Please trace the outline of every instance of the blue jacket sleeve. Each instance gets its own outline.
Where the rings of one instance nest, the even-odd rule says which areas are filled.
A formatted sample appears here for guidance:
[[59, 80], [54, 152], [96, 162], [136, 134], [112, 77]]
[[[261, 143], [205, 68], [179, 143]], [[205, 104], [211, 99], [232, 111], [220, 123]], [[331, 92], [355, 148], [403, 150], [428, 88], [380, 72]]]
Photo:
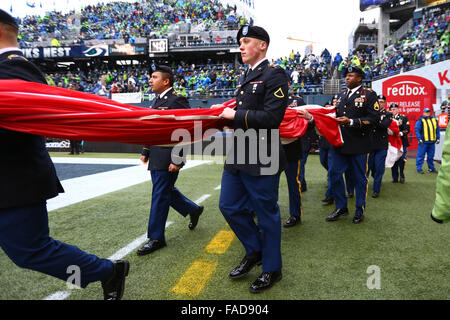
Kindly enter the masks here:
[[415, 133], [418, 141], [419, 140], [423, 140], [422, 133], [422, 123], [421, 119], [423, 118], [419, 118], [415, 124]]
[[[436, 130], [436, 139], [439, 140], [440, 140], [440, 129], [439, 125], [437, 125]], [[437, 122], [438, 124], [438, 121]]]

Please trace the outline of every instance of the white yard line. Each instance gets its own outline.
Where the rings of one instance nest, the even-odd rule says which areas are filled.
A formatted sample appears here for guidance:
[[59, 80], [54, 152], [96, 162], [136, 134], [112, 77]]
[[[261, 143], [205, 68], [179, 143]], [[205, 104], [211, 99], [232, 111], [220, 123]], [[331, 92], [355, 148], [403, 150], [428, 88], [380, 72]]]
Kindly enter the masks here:
[[[147, 240], [147, 233], [145, 233], [124, 247], [120, 249], [108, 258], [110, 260], [119, 260], [123, 258], [133, 251], [143, 243]], [[71, 291], [58, 291], [44, 298], [43, 300], [64, 300], [71, 295]], [[211, 161], [191, 160], [186, 163], [182, 170], [191, 168]], [[211, 196], [210, 194], [205, 194], [195, 201], [196, 204], [200, 204]], [[165, 226], [166, 228], [170, 226], [174, 222], [168, 221]], [[112, 172], [119, 171], [124, 169], [110, 171]], [[74, 180], [79, 178], [69, 179], [70, 180]], [[99, 174], [91, 175], [92, 176], [96, 176]], [[149, 173], [146, 174], [149, 176]], [[141, 170], [138, 171], [141, 172]]]
[[127, 165], [138, 165], [142, 164], [139, 158], [133, 159], [108, 158], [85, 158], [79, 157], [81, 158], [75, 157], [52, 157], [52, 161], [55, 163], [68, 164], [104, 164]]
[[[110, 193], [141, 183], [146, 182], [151, 180], [150, 175], [145, 165], [139, 165], [90, 175], [64, 180], [61, 182], [65, 191], [54, 198], [47, 201], [47, 208], [48, 212], [83, 201]], [[212, 161], [194, 160], [189, 160], [182, 169], [183, 170], [207, 163]]]

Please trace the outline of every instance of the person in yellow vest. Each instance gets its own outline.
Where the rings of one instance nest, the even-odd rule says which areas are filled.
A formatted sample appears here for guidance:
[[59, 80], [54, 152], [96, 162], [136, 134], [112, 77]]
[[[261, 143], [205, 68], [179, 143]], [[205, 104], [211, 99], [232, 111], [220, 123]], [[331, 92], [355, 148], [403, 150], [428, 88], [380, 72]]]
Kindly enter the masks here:
[[59, 43], [58, 39], [54, 38], [51, 40], [51, 46], [54, 47], [60, 47], [60, 43]]
[[435, 144], [438, 144], [440, 140], [440, 130], [438, 126], [437, 120], [431, 115], [431, 111], [428, 107], [423, 110], [423, 115], [417, 121], [415, 125], [415, 130], [416, 136], [418, 140], [418, 150], [416, 158], [416, 166], [417, 172], [422, 174], [425, 172], [421, 169], [424, 163], [425, 155], [427, 155], [427, 159], [428, 171], [432, 173], [438, 173], [434, 166]]

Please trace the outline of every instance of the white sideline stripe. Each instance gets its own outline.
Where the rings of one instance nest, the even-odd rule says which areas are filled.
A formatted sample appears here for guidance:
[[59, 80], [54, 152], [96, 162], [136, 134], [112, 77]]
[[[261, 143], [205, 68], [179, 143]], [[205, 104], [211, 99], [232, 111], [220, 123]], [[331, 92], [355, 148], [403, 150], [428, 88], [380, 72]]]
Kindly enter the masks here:
[[[73, 204], [113, 192], [141, 183], [146, 182], [151, 180], [150, 175], [147, 170], [147, 166], [142, 165], [114, 170], [65, 180], [61, 181], [65, 192], [54, 198], [47, 201], [47, 208], [48, 212]], [[183, 170], [207, 163], [212, 161], [196, 160], [189, 160], [182, 169]]]
[[[119, 260], [121, 259], [133, 251], [143, 243], [147, 240], [147, 233], [143, 234], [143, 235], [136, 239], [125, 247], [121, 249], [115, 253], [111, 256], [106, 259], [110, 260]], [[175, 222], [169, 221], [165, 223], [165, 228], [166, 228], [173, 224]]]
[[142, 164], [139, 158], [135, 159], [131, 159], [109, 158], [85, 158], [79, 157], [81, 158], [73, 157], [52, 157], [51, 159], [53, 163], [68, 164], [105, 164], [128, 165], [138, 165]]
[[217, 186], [214, 190], [220, 190], [221, 189], [221, 185]]
[[[123, 248], [122, 248], [107, 259], [111, 260], [119, 260], [123, 258], [138, 247], [147, 240], [147, 232], [141, 236], [133, 241], [129, 244]], [[70, 296], [72, 292], [66, 291], [57, 291], [42, 300], [64, 300]], [[210, 194], [205, 194], [195, 201], [194, 202], [198, 205], [211, 196]], [[165, 226], [166, 228], [175, 222], [167, 221]]]

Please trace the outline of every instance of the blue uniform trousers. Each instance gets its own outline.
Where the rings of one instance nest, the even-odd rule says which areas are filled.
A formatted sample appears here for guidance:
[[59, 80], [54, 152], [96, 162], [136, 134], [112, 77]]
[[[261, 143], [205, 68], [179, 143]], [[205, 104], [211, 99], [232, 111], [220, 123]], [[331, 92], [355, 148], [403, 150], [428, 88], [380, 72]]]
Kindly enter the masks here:
[[[233, 173], [224, 169], [222, 178], [219, 205], [221, 212], [231, 228], [242, 243], [246, 251], [246, 255], [256, 252], [262, 252], [262, 256], [263, 272], [269, 272], [281, 270], [282, 266], [281, 251], [281, 222], [279, 206], [277, 205], [280, 174], [265, 176], [252, 176], [240, 171]], [[252, 215], [248, 209], [250, 207], [255, 211], [258, 223], [257, 225]]]
[[345, 195], [345, 188], [342, 176], [348, 169], [350, 170], [351, 178], [354, 184], [356, 200], [356, 214], [364, 214], [367, 194], [368, 180], [367, 181], [368, 154], [347, 155], [331, 152], [332, 161], [330, 165], [330, 172], [329, 172], [333, 197], [337, 209], [347, 208], [347, 199]]
[[19, 207], [0, 209], [0, 245], [11, 260], [19, 267], [34, 270], [57, 278], [65, 281], [73, 274], [73, 270], [67, 268], [70, 266], [75, 266], [79, 267], [80, 273], [80, 285], [83, 289], [90, 283], [104, 279], [113, 271], [113, 265], [111, 261], [106, 259], [101, 259], [94, 255], [86, 253], [74, 246], [63, 243], [54, 239], [49, 236], [48, 214], [45, 200], [43, 203]]
[[407, 151], [407, 147], [403, 146], [403, 153], [401, 157], [395, 162], [391, 169], [392, 177], [394, 181], [398, 181], [399, 177], [404, 178], [404, 169], [406, 164], [407, 158], [406, 159]]
[[152, 190], [152, 198], [148, 228], [148, 238], [151, 239], [165, 241], [164, 232], [170, 206], [178, 212], [185, 217], [189, 214], [198, 210], [199, 206], [187, 198], [174, 186], [179, 172], [170, 172], [166, 170], [150, 170], [153, 187]]
[[328, 162], [329, 156], [328, 158], [329, 153], [329, 149], [325, 149], [321, 148], [319, 150], [319, 157], [321, 165], [327, 170], [328, 170]]
[[423, 143], [421, 146], [419, 143], [416, 159], [416, 165], [417, 171], [423, 170], [422, 169], [422, 167], [424, 163], [425, 155], [427, 155], [427, 161], [428, 169], [433, 170], [435, 169], [434, 165], [435, 143], [433, 142], [431, 143]]
[[309, 153], [310, 152], [303, 152], [301, 157], [300, 164], [300, 181], [302, 185], [306, 186], [305, 173], [305, 167]]
[[298, 162], [293, 161], [289, 161], [287, 167], [285, 171], [288, 187], [289, 197], [289, 210], [291, 216], [302, 217], [303, 213], [301, 202], [302, 198], [301, 187], [302, 186], [300, 173], [301, 171], [301, 160], [296, 161]]
[[327, 171], [327, 188], [325, 194], [326, 197], [332, 197], [331, 190], [331, 183], [329, 177], [329, 167], [330, 155], [329, 149], [325, 149], [321, 148], [319, 150], [319, 159], [321, 164]]
[[344, 174], [345, 178], [345, 182], [346, 188], [348, 194], [353, 193], [354, 195], [355, 191], [355, 186], [352, 175], [351, 169], [347, 169]]
[[[375, 150], [371, 152], [370, 151], [369, 158], [369, 165], [368, 165], [374, 179], [373, 187], [373, 191], [378, 193], [382, 190], [381, 189], [382, 178], [385, 172], [385, 162], [387, 154], [387, 149], [383, 150]], [[369, 175], [367, 178], [369, 179]]]

